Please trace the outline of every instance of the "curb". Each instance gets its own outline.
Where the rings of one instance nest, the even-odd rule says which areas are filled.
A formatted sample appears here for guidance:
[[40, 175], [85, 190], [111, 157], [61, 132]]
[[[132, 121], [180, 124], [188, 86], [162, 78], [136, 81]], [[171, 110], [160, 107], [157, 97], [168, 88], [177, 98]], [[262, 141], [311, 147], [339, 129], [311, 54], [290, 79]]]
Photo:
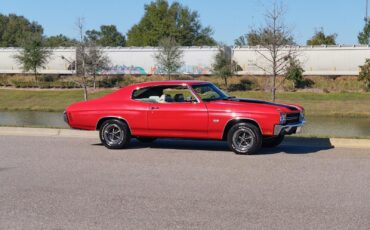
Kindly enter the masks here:
[[85, 131], [81, 130], [63, 129], [41, 128], [35, 128], [13, 127], [0, 127], [0, 135], [19, 136], [38, 136], [59, 137], [66, 137], [87, 138], [98, 138], [99, 136], [97, 131]]
[[[35, 128], [12, 127], [0, 127], [0, 135], [11, 136], [36, 136], [59, 137], [87, 138], [98, 139], [99, 135], [97, 131], [88, 131], [68, 129]], [[294, 137], [289, 137], [282, 143], [297, 146], [306, 146], [323, 147], [346, 148], [355, 148], [370, 149], [370, 139], [361, 139], [339, 138], [316, 138]]]

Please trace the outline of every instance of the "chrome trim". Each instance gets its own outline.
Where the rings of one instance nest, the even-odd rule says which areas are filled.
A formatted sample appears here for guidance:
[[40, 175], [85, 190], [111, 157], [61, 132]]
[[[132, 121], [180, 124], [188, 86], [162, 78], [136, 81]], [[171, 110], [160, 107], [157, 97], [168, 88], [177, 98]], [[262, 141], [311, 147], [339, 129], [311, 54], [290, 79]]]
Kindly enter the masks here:
[[274, 136], [276, 136], [280, 135], [282, 131], [289, 131], [290, 129], [303, 126], [305, 124], [305, 120], [303, 120], [297, 123], [291, 124], [279, 125], [275, 125], [274, 130]]
[[130, 126], [126, 119], [123, 118], [118, 116], [107, 116], [100, 118], [96, 124], [95, 126], [95, 130], [98, 130], [98, 126], [99, 122], [103, 119], [109, 118], [113, 118], [120, 119], [126, 122], [129, 130], [130, 132], [131, 133], [132, 133], [131, 130]]
[[192, 85], [187, 84], [187, 87], [188, 89], [197, 101], [197, 103], [199, 103], [203, 102], [200, 97], [199, 97], [191, 86]]
[[63, 118], [65, 122], [69, 125], [68, 117], [66, 111], [64, 111], [63, 114]]

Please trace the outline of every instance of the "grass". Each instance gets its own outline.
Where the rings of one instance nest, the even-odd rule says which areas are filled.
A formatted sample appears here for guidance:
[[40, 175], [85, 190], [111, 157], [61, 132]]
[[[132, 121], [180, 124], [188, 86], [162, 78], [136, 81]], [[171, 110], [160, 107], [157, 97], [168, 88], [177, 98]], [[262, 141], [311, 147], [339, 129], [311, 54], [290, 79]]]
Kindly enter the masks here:
[[[303, 105], [306, 110], [306, 114], [310, 116], [314, 115], [321, 116], [339, 116], [362, 117], [370, 116], [370, 93], [359, 92], [331, 93], [296, 92], [279, 92], [277, 95], [277, 101]], [[79, 101], [83, 101], [83, 90], [28, 90], [6, 89], [0, 89], [0, 111], [63, 111], [69, 104]], [[244, 91], [242, 92], [233, 92], [229, 94], [239, 97], [252, 98], [266, 100], [270, 100], [270, 93], [261, 91]], [[114, 90], [101, 90], [89, 94], [89, 99], [97, 98], [113, 91]]]
[[[0, 92], [0, 110], [5, 111], [46, 111], [53, 112], [62, 111], [69, 105], [75, 102], [79, 101], [83, 101], [83, 90], [23, 90], [1, 89]], [[92, 99], [97, 98], [106, 94], [113, 91], [111, 90], [105, 90], [94, 92], [89, 94], [89, 98]]]

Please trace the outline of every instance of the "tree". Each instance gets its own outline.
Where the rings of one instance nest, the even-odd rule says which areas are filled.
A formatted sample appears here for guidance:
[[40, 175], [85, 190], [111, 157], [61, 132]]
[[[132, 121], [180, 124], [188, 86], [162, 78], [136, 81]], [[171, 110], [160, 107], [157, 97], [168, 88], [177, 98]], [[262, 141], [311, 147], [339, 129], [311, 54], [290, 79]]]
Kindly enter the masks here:
[[95, 43], [96, 45], [101, 46], [108, 47], [106, 46], [115, 47], [124, 47], [126, 43], [126, 39], [125, 36], [118, 31], [115, 25], [103, 25], [100, 27], [100, 31], [94, 30], [90, 30], [86, 31], [86, 36], [88, 40]]
[[244, 36], [239, 36], [238, 38], [234, 40], [234, 45], [237, 46], [242, 47], [247, 45], [246, 37], [243, 35]]
[[370, 21], [368, 21], [365, 25], [363, 29], [363, 31], [358, 34], [358, 42], [361, 44], [366, 45], [370, 44]]
[[[272, 84], [271, 88], [272, 94], [272, 101], [275, 101], [276, 97], [276, 80], [277, 76], [284, 76], [290, 61], [296, 55], [297, 51], [294, 47], [294, 43], [293, 38], [288, 28], [285, 24], [283, 19], [284, 15], [284, 11], [281, 5], [275, 2], [274, 3], [271, 10], [267, 10], [265, 17], [266, 24], [257, 29], [251, 31], [248, 35], [253, 38], [253, 45], [259, 45], [260, 47], [255, 47], [255, 52], [269, 64], [267, 66], [256, 63], [256, 66], [272, 76]], [[248, 41], [249, 43], [249, 36]]]
[[35, 22], [31, 22], [23, 16], [18, 16], [14, 14], [4, 15], [0, 13], [0, 47], [21, 47], [23, 44], [24, 38], [32, 37], [36, 37], [41, 38], [43, 34], [43, 30], [42, 26]]
[[109, 58], [105, 55], [101, 49], [102, 48], [97, 47], [95, 43], [90, 42], [88, 46], [87, 48], [86, 46], [86, 70], [88, 74], [93, 76], [93, 86], [95, 90], [96, 88], [96, 76], [99, 70], [108, 68], [110, 63], [110, 62]]
[[73, 39], [71, 39], [65, 36], [66, 35], [59, 34], [59, 35], [47, 37], [45, 40], [45, 47], [71, 47], [76, 45], [77, 41]]
[[313, 37], [309, 40], [307, 41], [307, 45], [313, 45], [311, 46], [318, 45], [336, 45], [336, 40], [337, 34], [335, 34], [325, 35], [323, 28], [322, 28], [319, 30], [315, 31], [315, 33]]
[[370, 59], [366, 59], [366, 61], [364, 65], [360, 66], [360, 70], [358, 78], [359, 81], [363, 81], [365, 85], [365, 89], [368, 90], [370, 90]]
[[200, 22], [198, 11], [193, 11], [186, 7], [175, 1], [170, 5], [167, 0], [157, 0], [145, 5], [145, 11], [144, 15], [138, 24], [134, 25], [127, 33], [128, 40], [127, 41], [127, 46], [158, 46], [159, 42], [162, 38], [170, 37], [175, 39], [181, 46], [194, 46], [215, 45], [216, 43], [212, 36], [213, 32], [210, 27], [203, 27]]
[[304, 71], [300, 63], [297, 59], [291, 58], [290, 57], [289, 64], [287, 67], [286, 74], [286, 79], [287, 79], [293, 82], [293, 86], [294, 88], [298, 88], [303, 87], [304, 83], [304, 80], [303, 75]]
[[183, 64], [183, 53], [175, 39], [171, 38], [167, 37], [169, 38], [164, 38], [160, 40], [159, 45], [159, 50], [154, 56], [155, 59], [160, 70], [167, 74], [167, 75], [170, 81], [171, 77], [171, 74], [176, 72]]
[[[250, 46], [256, 46], [260, 45], [262, 46], [266, 45], [273, 40], [275, 40], [279, 43], [284, 45], [285, 46], [292, 46], [297, 44], [294, 42], [294, 38], [290, 35], [288, 30], [287, 27], [282, 29], [277, 27], [279, 26], [275, 24], [275, 29], [269, 28], [267, 27], [274, 27], [272, 22], [272, 24], [267, 26], [266, 28], [255, 30], [250, 31], [246, 36], [247, 40], [247, 44]], [[276, 22], [277, 23], [284, 23], [278, 21], [282, 19], [280, 18], [276, 18]], [[270, 22], [275, 20], [275, 19], [271, 17]], [[283, 16], [282, 15], [276, 15], [274, 16], [281, 17]], [[283, 11], [279, 13], [283, 14]], [[269, 18], [269, 15], [265, 16]], [[274, 29], [276, 33], [274, 35]], [[279, 9], [277, 10], [281, 10], [283, 9]], [[271, 38], [274, 37], [274, 39]]]
[[[248, 33], [237, 38], [233, 43], [237, 46], [244, 46], [248, 45], [249, 46], [253, 46], [264, 45], [264, 39], [269, 36], [270, 31], [267, 29], [263, 29], [265, 30], [252, 30]], [[279, 39], [283, 41], [281, 42], [284, 43], [288, 45], [296, 45], [292, 36], [282, 37], [278, 37], [282, 35], [283, 34], [278, 34], [274, 35]]]
[[238, 66], [236, 62], [232, 60], [231, 49], [225, 46], [220, 46], [219, 48], [219, 52], [217, 53], [215, 57], [214, 64], [212, 65], [213, 71], [213, 73], [219, 76], [224, 80], [225, 85], [226, 89], [228, 87], [228, 83], [227, 81], [228, 77], [233, 76], [237, 70]]
[[43, 67], [46, 65], [51, 54], [50, 50], [47, 50], [47, 49], [43, 47], [43, 42], [41, 38], [37, 36], [31, 36], [24, 40], [24, 41], [22, 45], [22, 49], [19, 54], [15, 55], [14, 57], [20, 65], [21, 65], [24, 72], [32, 71], [34, 74], [36, 82], [37, 82], [38, 69]]
[[79, 36], [79, 40], [77, 43], [77, 48], [76, 46], [77, 52], [76, 58], [77, 60], [77, 65], [78, 67], [76, 72], [81, 75], [81, 84], [84, 90], [84, 100], [87, 101], [88, 99], [88, 95], [87, 84], [88, 84], [86, 63], [87, 57], [86, 52], [87, 40], [85, 36], [85, 22], [83, 18], [78, 18], [76, 24], [76, 26], [78, 30]]

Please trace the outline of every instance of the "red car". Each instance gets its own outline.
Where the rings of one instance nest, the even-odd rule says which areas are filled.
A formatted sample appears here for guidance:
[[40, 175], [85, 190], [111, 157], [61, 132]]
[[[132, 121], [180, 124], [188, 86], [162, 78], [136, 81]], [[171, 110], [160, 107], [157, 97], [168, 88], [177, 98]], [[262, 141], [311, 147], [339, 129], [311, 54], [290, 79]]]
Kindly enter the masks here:
[[279, 145], [283, 140], [285, 135], [296, 133], [304, 123], [304, 111], [303, 107], [296, 105], [280, 104], [251, 99], [241, 99], [229, 96], [211, 83], [202, 81], [163, 81], [159, 82], [149, 82], [131, 85], [98, 99], [72, 104], [65, 110], [64, 117], [70, 128], [90, 130], [99, 130], [101, 142], [109, 149], [119, 149], [127, 146], [131, 138], [135, 138], [142, 142], [151, 142], [158, 138], [183, 138], [202, 139], [225, 140], [233, 151], [238, 154], [252, 154], [257, 152], [262, 146], [271, 147]]

